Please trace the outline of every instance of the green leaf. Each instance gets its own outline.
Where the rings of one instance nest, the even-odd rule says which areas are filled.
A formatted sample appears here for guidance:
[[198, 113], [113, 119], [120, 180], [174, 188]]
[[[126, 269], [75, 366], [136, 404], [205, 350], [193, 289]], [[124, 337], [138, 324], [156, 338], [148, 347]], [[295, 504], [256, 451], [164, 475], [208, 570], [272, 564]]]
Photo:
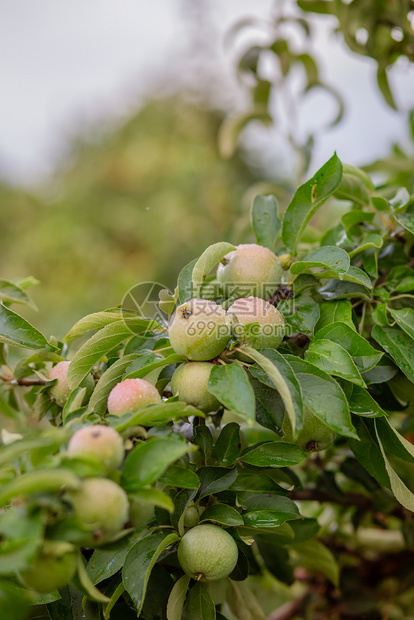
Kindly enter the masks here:
[[199, 294], [202, 284], [210, 272], [224, 256], [237, 248], [233, 245], [226, 242], [218, 242], [208, 247], [199, 258], [194, 265], [192, 273], [193, 296], [197, 298]]
[[243, 519], [239, 512], [234, 508], [225, 504], [215, 504], [210, 506], [201, 514], [200, 521], [209, 521], [229, 527], [236, 527], [244, 524]]
[[256, 238], [257, 243], [274, 251], [276, 237], [281, 227], [281, 223], [279, 219], [276, 200], [273, 196], [266, 196], [256, 195], [252, 203], [251, 214], [252, 227]]
[[197, 582], [189, 591], [188, 593], [183, 616], [183, 620], [216, 620], [216, 609], [212, 598], [203, 583]]
[[400, 328], [401, 328], [410, 336], [414, 339], [414, 309], [406, 307], [407, 308], [397, 309], [388, 308], [389, 312], [396, 322]]
[[338, 322], [326, 326], [317, 332], [315, 336], [315, 341], [321, 339], [327, 339], [337, 343], [345, 349], [353, 358], [357, 367], [361, 373], [369, 370], [375, 366], [379, 361], [383, 354], [372, 347], [367, 341], [348, 325], [342, 322]]
[[177, 284], [179, 292], [179, 298], [180, 304], [184, 303], [194, 297], [193, 292], [192, 275], [193, 269], [195, 265], [199, 259], [196, 258], [186, 265], [181, 271], [178, 277]]
[[311, 297], [304, 292], [293, 299], [294, 307], [294, 312], [291, 311], [292, 301], [288, 300], [283, 301], [278, 304], [278, 309], [285, 318], [286, 322], [294, 332], [296, 331], [309, 336], [313, 336], [315, 326], [319, 320], [320, 316], [319, 304]]
[[370, 193], [374, 190], [373, 184], [367, 174], [361, 170], [347, 164], [343, 164], [343, 173], [341, 182], [338, 188], [335, 192], [335, 197], [341, 200], [349, 200], [363, 207], [364, 206], [369, 204]]
[[144, 489], [137, 489], [131, 494], [129, 494], [129, 497], [132, 501], [137, 500], [140, 504], [144, 503], [161, 508], [171, 513], [174, 511], [174, 504], [170, 496], [156, 488], [146, 488]]
[[[367, 288], [358, 284], [341, 280], [331, 279], [330, 281], [318, 290], [319, 293], [324, 300], [330, 301], [344, 299], [363, 299], [370, 300], [371, 298]], [[347, 279], [345, 275], [343, 279]]]
[[228, 409], [243, 417], [248, 423], [253, 423], [255, 416], [255, 404], [254, 393], [246, 373], [237, 361], [231, 364], [221, 365], [214, 365], [211, 371], [208, 383], [208, 391], [212, 394]]
[[120, 322], [123, 318], [123, 308], [112, 308], [88, 315], [79, 320], [71, 329], [65, 337], [64, 340], [70, 342], [87, 332], [95, 329], [99, 330], [114, 322]]
[[101, 414], [105, 414], [107, 407], [107, 401], [109, 394], [115, 385], [120, 382], [126, 369], [135, 358], [136, 358], [137, 354], [131, 354], [122, 357], [112, 364], [101, 376], [93, 392], [89, 402], [89, 408], [95, 412]]
[[176, 494], [174, 498], [174, 504], [175, 508], [170, 518], [171, 524], [174, 528], [178, 530], [181, 537], [184, 533], [184, 523], [185, 511], [187, 507], [192, 501], [196, 495], [197, 491], [194, 489], [183, 489]]
[[331, 375], [337, 376], [347, 380], [360, 386], [365, 388], [365, 383], [350, 354], [342, 347], [334, 341], [325, 339], [318, 339], [311, 343], [305, 354], [305, 360], [311, 363]]
[[125, 376], [125, 379], [138, 378], [142, 378], [146, 376], [154, 370], [168, 365], [186, 361], [185, 357], [181, 355], [173, 354], [164, 357], [155, 353], [149, 356], [148, 360], [145, 360], [145, 356], [140, 357], [128, 368], [128, 372]]
[[262, 493], [271, 494], [286, 495], [288, 491], [276, 483], [267, 473], [256, 471], [253, 473], [239, 473], [235, 481], [229, 489], [235, 491], [238, 496], [241, 493], [255, 494]]
[[175, 532], [168, 535], [160, 533], [145, 537], [134, 544], [129, 551], [126, 557], [122, 572], [122, 578], [126, 590], [131, 597], [137, 609], [137, 615], [141, 612], [145, 597], [149, 577], [156, 562], [161, 554], [169, 545], [173, 544], [179, 540], [179, 536]]
[[388, 79], [387, 72], [387, 66], [382, 62], [378, 64], [377, 71], [377, 80], [378, 86], [385, 100], [389, 106], [395, 110], [398, 109], [393, 96]]
[[182, 620], [183, 609], [186, 598], [187, 592], [191, 577], [188, 575], [184, 575], [176, 581], [173, 587], [169, 596], [166, 613], [167, 617], [167, 620]]
[[8, 303], [17, 303], [28, 306], [37, 311], [37, 308], [31, 297], [27, 294], [25, 290], [15, 283], [11, 281], [3, 279], [0, 279], [0, 301]]
[[220, 467], [200, 467], [197, 472], [200, 479], [200, 498], [228, 489], [234, 482], [237, 476], [237, 470], [235, 467], [231, 469]]
[[232, 422], [224, 426], [215, 444], [213, 454], [220, 466], [227, 466], [232, 464], [238, 457], [241, 449], [240, 438], [240, 426], [236, 423]]
[[19, 496], [27, 496], [37, 492], [57, 492], [65, 490], [70, 490], [79, 488], [81, 481], [77, 476], [68, 470], [62, 469], [35, 469], [16, 478], [1, 488], [0, 493], [0, 506], [4, 506], [12, 499]]
[[414, 382], [414, 340], [406, 332], [399, 328], [382, 327], [375, 325], [372, 330], [372, 336], [391, 357], [398, 366], [411, 382]]
[[288, 249], [295, 254], [300, 239], [307, 225], [312, 217], [329, 196], [333, 193], [340, 183], [342, 175], [342, 165], [336, 154], [308, 181], [297, 190], [285, 213], [282, 228], [282, 239]]
[[123, 539], [118, 544], [122, 544], [121, 548], [114, 551], [114, 549], [96, 549], [93, 553], [87, 565], [87, 570], [89, 577], [94, 585], [95, 585], [115, 575], [122, 567], [125, 561], [126, 556], [128, 552], [129, 545], [127, 540]]
[[124, 321], [115, 321], [104, 327], [88, 340], [75, 354], [71, 362], [68, 373], [67, 378], [68, 383], [71, 389], [78, 387], [100, 359], [115, 347], [127, 339], [132, 336], [133, 332], [128, 328]]
[[2, 540], [0, 543], [0, 575], [10, 575], [17, 571], [27, 568], [33, 560], [43, 540], [44, 534], [44, 526], [40, 513], [29, 516], [24, 513], [18, 508], [13, 506], [3, 511], [0, 515], [0, 532], [2, 536]]
[[248, 584], [244, 581], [237, 581], [229, 580], [228, 592], [226, 601], [235, 617], [239, 620], [266, 620], [266, 616], [260, 606], [256, 598]]
[[244, 524], [249, 527], [268, 528], [277, 527], [286, 521], [298, 519], [300, 516], [298, 508], [294, 502], [287, 497], [273, 494], [261, 494], [248, 497], [242, 503], [247, 512], [243, 514]]
[[302, 428], [303, 414], [303, 406], [301, 389], [294, 372], [284, 356], [275, 351], [270, 349], [259, 352], [251, 347], [245, 345], [240, 348], [259, 365], [269, 377], [271, 386], [276, 388], [282, 399], [292, 427], [293, 432]]
[[282, 398], [272, 384], [271, 387], [262, 381], [271, 381], [259, 366], [252, 365], [249, 370], [252, 376], [258, 379], [252, 378], [251, 382], [254, 390], [256, 401], [256, 420], [260, 425], [265, 427], [278, 434], [282, 434], [282, 427], [285, 415], [285, 407]]
[[185, 442], [177, 439], [161, 437], [155, 437], [137, 445], [128, 455], [122, 471], [121, 484], [127, 492], [131, 493], [153, 483], [164, 473], [168, 466], [186, 453], [194, 448]]
[[387, 473], [390, 481], [391, 489], [397, 501], [409, 511], [414, 512], [414, 495], [412, 492], [404, 483], [395, 472], [387, 458], [382, 442], [377, 430], [376, 420], [374, 420], [376, 434], [379, 446], [384, 462]]
[[28, 591], [14, 585], [10, 581], [2, 580], [0, 582], [0, 603], [2, 615], [2, 620], [25, 620], [29, 614], [29, 606], [33, 604], [33, 596]]
[[323, 246], [311, 252], [311, 253], [301, 260], [294, 263], [291, 267], [291, 273], [295, 275], [299, 274], [310, 269], [316, 268], [329, 269], [334, 271], [339, 277], [347, 272], [350, 266], [350, 260], [347, 252], [342, 249], [335, 246]]
[[241, 461], [248, 464], [260, 467], [288, 467], [300, 464], [306, 457], [305, 453], [296, 445], [283, 442], [276, 442], [266, 442], [253, 447], [244, 452], [241, 456]]
[[198, 425], [195, 430], [194, 443], [199, 446], [204, 456], [204, 460], [207, 461], [210, 456], [212, 452], [213, 446], [213, 438], [212, 434], [210, 430], [207, 426], [203, 425]]
[[368, 417], [381, 417], [387, 414], [373, 398], [366, 389], [354, 385], [352, 391], [351, 395], [349, 398], [349, 406], [352, 413]]
[[369, 248], [381, 248], [383, 244], [383, 238], [379, 235], [375, 233], [368, 233], [355, 249], [350, 252], [348, 256], [352, 257]]
[[329, 549], [316, 539], [311, 539], [290, 547], [299, 557], [299, 564], [312, 571], [320, 571], [337, 587], [339, 583], [339, 567], [335, 558]]
[[357, 437], [356, 431], [352, 424], [347, 400], [342, 390], [336, 381], [325, 372], [308, 362], [288, 354], [287, 358], [292, 367], [301, 386], [302, 395], [307, 408], [326, 425], [337, 433], [350, 437]]
[[46, 349], [52, 351], [58, 348], [49, 344], [45, 336], [22, 317], [8, 308], [0, 301], [0, 342], [6, 344], [36, 350]]
[[412, 463], [414, 462], [414, 445], [411, 443], [395, 429], [387, 418], [375, 421], [377, 432], [388, 455], [389, 453], [405, 461]]
[[199, 479], [196, 473], [192, 470], [183, 468], [178, 466], [172, 465], [165, 471], [159, 479], [159, 481], [163, 484], [180, 487], [181, 488], [198, 489], [199, 485]]
[[112, 427], [121, 432], [132, 426], [142, 425], [145, 426], [163, 426], [169, 422], [182, 417], [187, 417], [193, 415], [203, 418], [205, 414], [197, 409], [181, 401], [169, 401], [158, 404], [149, 405], [140, 409], [135, 413], [128, 413], [119, 418], [115, 416], [108, 418]]
[[404, 212], [394, 213], [394, 216], [398, 223], [411, 233], [414, 233], [414, 204], [410, 204]]
[[375, 429], [372, 429], [371, 420], [359, 418], [354, 420], [360, 441], [356, 441], [353, 439], [348, 439], [348, 445], [362, 466], [367, 470], [369, 474], [383, 486], [390, 489], [389, 477], [386, 470], [383, 457], [378, 445], [375, 434]]
[[90, 579], [85, 566], [83, 557], [79, 554], [77, 565], [77, 572], [73, 580], [73, 584], [83, 595], [88, 597], [91, 600], [98, 603], [109, 603], [110, 599], [102, 593], [95, 587]]
[[315, 329], [316, 332], [327, 326], [337, 322], [345, 323], [355, 330], [354, 324], [352, 318], [352, 304], [349, 300], [343, 299], [345, 300], [339, 300], [324, 302], [319, 305], [320, 313], [320, 317]]

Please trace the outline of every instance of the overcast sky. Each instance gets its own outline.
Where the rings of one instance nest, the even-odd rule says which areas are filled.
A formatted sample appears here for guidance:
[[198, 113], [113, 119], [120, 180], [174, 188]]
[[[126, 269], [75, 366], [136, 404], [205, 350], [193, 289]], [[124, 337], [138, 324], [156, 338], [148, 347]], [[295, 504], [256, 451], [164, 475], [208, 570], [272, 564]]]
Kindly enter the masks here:
[[[237, 19], [251, 15], [268, 17], [273, 3], [269, 0], [157, 0], [151, 2], [135, 0], [0, 0], [0, 175], [17, 182], [31, 183], [45, 177], [55, 166], [66, 139], [91, 121], [122, 116], [136, 106], [154, 84], [159, 84], [159, 76], [175, 76], [179, 67], [191, 74], [195, 71], [192, 45], [200, 39], [201, 47], [210, 53], [210, 74], [220, 76], [221, 84], [228, 84], [228, 102], [235, 103], [236, 81], [233, 72], [234, 56], [223, 46], [224, 34]], [[315, 165], [322, 163], [335, 149], [344, 160], [354, 164], [360, 164], [387, 152], [390, 142], [404, 137], [404, 119], [386, 106], [379, 97], [375, 82], [375, 67], [373, 61], [354, 56], [330, 35], [329, 21], [321, 21], [315, 51], [323, 57], [324, 77], [341, 91], [346, 101], [347, 114], [342, 124], [322, 137], [316, 150]], [[403, 108], [414, 106], [414, 69], [401, 64], [393, 72], [392, 80]], [[327, 102], [320, 98], [310, 99], [303, 112], [303, 125], [317, 125]], [[274, 131], [256, 129], [253, 139], [274, 155], [277, 143]], [[203, 21], [195, 31], [188, 24], [197, 24], [196, 6], [204, 8]]]

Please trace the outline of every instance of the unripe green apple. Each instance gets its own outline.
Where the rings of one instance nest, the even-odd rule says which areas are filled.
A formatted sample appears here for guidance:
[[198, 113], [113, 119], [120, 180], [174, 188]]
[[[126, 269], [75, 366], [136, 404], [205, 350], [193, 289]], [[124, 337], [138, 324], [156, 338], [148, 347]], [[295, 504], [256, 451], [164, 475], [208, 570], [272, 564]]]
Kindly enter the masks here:
[[194, 298], [179, 306], [172, 318], [169, 328], [169, 339], [175, 352], [195, 361], [206, 361], [215, 358], [224, 350], [231, 335], [231, 326], [229, 318], [224, 309], [213, 301]]
[[121, 465], [124, 457], [124, 446], [122, 437], [116, 430], [110, 427], [102, 425], [93, 425], [84, 427], [75, 432], [71, 438], [68, 445], [68, 455], [91, 458], [102, 464], [106, 473], [110, 473]]
[[228, 309], [228, 314], [232, 317], [233, 323], [233, 331], [236, 337], [243, 342], [257, 349], [268, 348], [277, 348], [281, 343], [283, 339], [285, 331], [285, 323], [283, 315], [270, 303], [257, 297], [250, 297], [237, 299]]
[[207, 386], [211, 371], [214, 365], [208, 362], [189, 362], [181, 365], [174, 372], [171, 382], [171, 388], [174, 396], [178, 396], [182, 401], [197, 408], [206, 413], [216, 411], [220, 406], [219, 401], [208, 391]]
[[187, 528], [193, 528], [198, 525], [200, 516], [199, 511], [198, 511], [196, 506], [195, 505], [191, 505], [186, 508], [184, 515], [184, 526]]
[[127, 496], [123, 489], [113, 481], [109, 479], [95, 477], [97, 478], [89, 478], [84, 480], [79, 490], [70, 492], [69, 496], [74, 510], [75, 515], [86, 529], [91, 529], [91, 540], [96, 543], [103, 542], [122, 529], [128, 519], [129, 513], [129, 505]]
[[[72, 390], [68, 385], [67, 378], [70, 362], [68, 361], [61, 361], [49, 370], [49, 380], [58, 379], [57, 383], [50, 388], [50, 394], [59, 406], [63, 407], [65, 404]], [[84, 401], [88, 399], [95, 387], [95, 383], [91, 374], [88, 374], [79, 386], [86, 388], [86, 393]]]
[[69, 543], [61, 542], [45, 541], [30, 567], [20, 573], [20, 578], [25, 586], [41, 594], [48, 593], [63, 587], [72, 580], [76, 571], [77, 558], [77, 554], [74, 546]]
[[225, 530], [215, 525], [207, 524], [201, 524], [187, 531], [181, 540], [178, 549], [178, 559], [181, 566], [185, 573], [196, 579], [203, 581], [214, 581], [225, 578], [232, 572], [236, 565], [238, 560], [238, 548], [232, 536]]
[[144, 379], [136, 378], [131, 379], [126, 379], [116, 385], [111, 391], [108, 398], [108, 410], [111, 415], [121, 416], [127, 413], [134, 413], [143, 407], [161, 402], [160, 394], [154, 385]]
[[227, 297], [245, 297], [251, 295], [265, 299], [270, 298], [281, 282], [283, 269], [277, 256], [269, 249], [256, 244], [241, 244], [235, 250], [224, 257], [217, 270], [217, 277]]
[[283, 441], [290, 443], [294, 443], [307, 452], [312, 452], [324, 450], [334, 441], [336, 434], [333, 430], [324, 424], [318, 417], [313, 414], [305, 406], [303, 427], [298, 436], [297, 439], [293, 439], [290, 422], [286, 414], [283, 422], [282, 429], [284, 433]]

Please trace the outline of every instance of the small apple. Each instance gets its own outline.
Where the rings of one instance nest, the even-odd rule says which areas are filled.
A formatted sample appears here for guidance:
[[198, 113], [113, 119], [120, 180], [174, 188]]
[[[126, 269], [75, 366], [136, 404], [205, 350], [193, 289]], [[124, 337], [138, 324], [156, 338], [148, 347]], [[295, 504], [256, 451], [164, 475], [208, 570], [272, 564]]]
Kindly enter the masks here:
[[44, 541], [42, 546], [30, 567], [21, 572], [19, 576], [25, 586], [41, 594], [49, 593], [61, 588], [71, 581], [76, 571], [77, 557], [76, 549], [72, 544], [65, 542]]
[[283, 315], [271, 304], [258, 297], [239, 298], [229, 307], [228, 312], [232, 319], [233, 323], [233, 331], [236, 337], [244, 343], [248, 344], [257, 349], [272, 348], [276, 349], [281, 343], [283, 339], [285, 331], [285, 323]]
[[178, 307], [170, 322], [169, 331], [169, 338], [174, 351], [194, 361], [206, 361], [215, 358], [224, 350], [231, 335], [231, 327], [230, 320], [224, 309], [213, 301], [204, 299], [198, 299], [194, 298]]
[[86, 426], [76, 431], [69, 441], [68, 448], [68, 455], [91, 458], [100, 463], [104, 466], [105, 473], [110, 473], [120, 466], [124, 457], [124, 444], [121, 435], [113, 428], [106, 426], [97, 424], [92, 426]]
[[218, 267], [217, 278], [221, 285], [226, 296], [230, 298], [237, 297], [246, 297], [250, 295], [264, 299], [270, 298], [281, 282], [282, 276], [284, 270], [277, 256], [269, 249], [256, 244], [242, 244], [223, 258]]
[[161, 403], [161, 398], [159, 392], [152, 384], [144, 379], [136, 378], [131, 379], [126, 379], [117, 384], [111, 391], [108, 398], [108, 412], [112, 415], [121, 416], [127, 413], [134, 413], [143, 407], [152, 404]]
[[211, 362], [189, 362], [180, 365], [174, 372], [171, 382], [172, 393], [186, 403], [195, 407], [206, 413], [215, 412], [220, 406], [219, 402], [207, 389], [208, 382], [213, 365]]
[[[70, 364], [70, 361], [61, 361], [49, 370], [49, 380], [57, 379], [57, 383], [50, 387], [50, 394], [57, 404], [62, 407], [64, 406], [72, 390], [69, 386], [67, 380], [67, 376]], [[91, 374], [88, 374], [79, 386], [82, 387], [86, 387], [86, 393], [84, 401], [85, 403], [95, 388], [95, 382]]]
[[75, 515], [86, 529], [91, 529], [91, 541], [96, 543], [105, 541], [121, 530], [128, 519], [129, 511], [129, 505], [127, 496], [123, 489], [116, 483], [109, 479], [97, 477], [95, 478], [89, 478], [84, 480], [79, 490], [71, 491], [68, 495], [74, 510]]
[[220, 527], [210, 524], [201, 524], [187, 531], [182, 538], [178, 548], [178, 559], [181, 566], [185, 573], [198, 580], [205, 581], [214, 581], [222, 579], [230, 574], [236, 566], [238, 559], [238, 548], [235, 541], [229, 533]]

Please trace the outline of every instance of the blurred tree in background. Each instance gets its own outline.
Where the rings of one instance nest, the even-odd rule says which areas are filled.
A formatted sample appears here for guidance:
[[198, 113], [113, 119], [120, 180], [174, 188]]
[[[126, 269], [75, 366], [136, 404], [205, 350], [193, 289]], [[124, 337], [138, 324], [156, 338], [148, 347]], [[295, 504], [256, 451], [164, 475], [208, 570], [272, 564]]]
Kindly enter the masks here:
[[[3, 277], [11, 279], [30, 273], [42, 282], [34, 297], [41, 311], [34, 319], [38, 324], [40, 315], [49, 317], [47, 325], [39, 325], [49, 333], [61, 335], [79, 316], [120, 302], [127, 289], [140, 281], [155, 280], [172, 287], [178, 270], [196, 256], [208, 244], [223, 238], [233, 238], [229, 228], [241, 217], [243, 193], [256, 180], [255, 174], [238, 155], [229, 162], [220, 159], [217, 149], [217, 134], [222, 119], [220, 113], [185, 101], [183, 97], [175, 96], [167, 99], [149, 101], [135, 114], [113, 129], [90, 140], [81, 137], [73, 143], [67, 165], [58, 170], [52, 182], [35, 196], [4, 184], [0, 188], [0, 259]], [[30, 309], [25, 315], [33, 316]]]

